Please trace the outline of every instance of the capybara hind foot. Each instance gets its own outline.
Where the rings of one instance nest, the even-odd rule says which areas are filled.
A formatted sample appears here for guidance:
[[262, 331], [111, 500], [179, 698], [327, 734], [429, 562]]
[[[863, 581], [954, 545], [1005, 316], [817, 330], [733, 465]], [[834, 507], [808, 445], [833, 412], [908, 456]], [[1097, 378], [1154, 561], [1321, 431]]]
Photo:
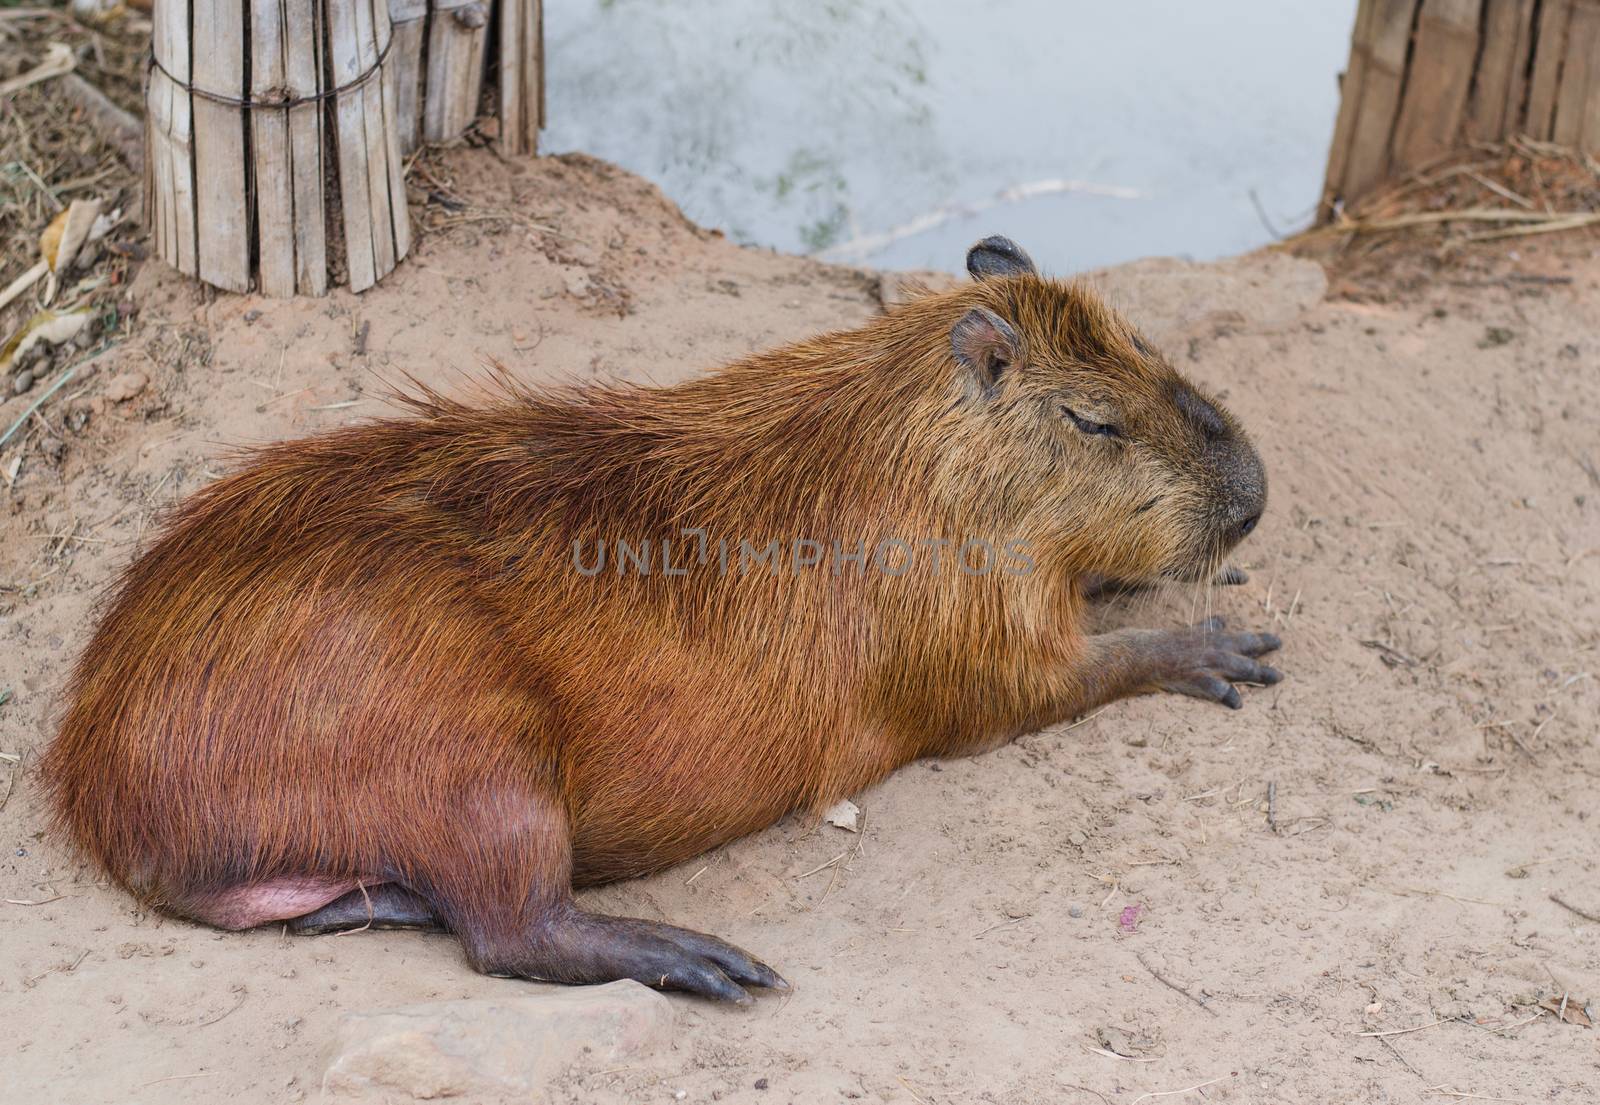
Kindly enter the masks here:
[[628, 978], [659, 989], [684, 991], [745, 1005], [753, 1001], [745, 986], [787, 990], [790, 985], [772, 969], [740, 949], [717, 938], [657, 922], [587, 913], [566, 907], [556, 917], [543, 919], [531, 944], [489, 947], [471, 954], [475, 964], [484, 973], [571, 984], [597, 984]]
[[1261, 663], [1258, 658], [1281, 647], [1280, 639], [1271, 633], [1227, 632], [1225, 618], [1213, 617], [1188, 629], [1164, 633], [1152, 646], [1158, 658], [1161, 689], [1221, 703], [1236, 710], [1243, 706], [1235, 683], [1277, 684], [1283, 676], [1275, 668]]
[[352, 892], [311, 913], [291, 919], [288, 923], [289, 930], [296, 935], [316, 935], [364, 929], [394, 929], [415, 928], [441, 932], [446, 930], [430, 903], [395, 883], [385, 883]]

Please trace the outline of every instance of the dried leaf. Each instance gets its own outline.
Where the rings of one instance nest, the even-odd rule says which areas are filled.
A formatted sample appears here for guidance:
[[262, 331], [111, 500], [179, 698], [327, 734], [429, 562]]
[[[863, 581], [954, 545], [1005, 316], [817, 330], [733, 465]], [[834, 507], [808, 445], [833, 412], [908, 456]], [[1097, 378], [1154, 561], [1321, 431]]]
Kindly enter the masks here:
[[78, 335], [94, 316], [90, 308], [81, 308], [73, 311], [61, 312], [47, 309], [34, 314], [0, 349], [0, 373], [8, 373], [19, 356], [39, 343], [54, 346], [71, 340]]
[[1587, 1003], [1570, 995], [1557, 995], [1546, 999], [1541, 1007], [1557, 1014], [1558, 1018], [1565, 1022], [1587, 1028], [1592, 1026], [1592, 1021], [1585, 1008]]
[[856, 833], [860, 811], [859, 807], [849, 800], [843, 799], [824, 814], [824, 819], [829, 823], [839, 828]]
[[71, 266], [85, 242], [89, 240], [101, 212], [102, 204], [98, 199], [74, 199], [67, 208], [53, 220], [40, 237], [40, 252], [53, 274], [60, 274]]

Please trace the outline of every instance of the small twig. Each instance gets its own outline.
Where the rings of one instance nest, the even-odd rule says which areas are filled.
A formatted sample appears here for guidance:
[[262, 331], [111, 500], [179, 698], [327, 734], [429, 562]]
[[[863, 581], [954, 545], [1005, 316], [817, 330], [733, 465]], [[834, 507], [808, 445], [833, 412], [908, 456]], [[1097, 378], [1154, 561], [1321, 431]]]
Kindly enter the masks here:
[[156, 1079], [142, 1084], [141, 1088], [165, 1082], [171, 1081], [213, 1076], [213, 1072], [201, 1072], [192, 1074], [174, 1075]]
[[1149, 1063], [1159, 1061], [1159, 1057], [1151, 1057], [1141, 1058], [1121, 1055], [1109, 1050], [1093, 1046], [1085, 1045], [1087, 1051], [1106, 1057], [1123, 1061], [1139, 1063]]
[[1148, 1092], [1133, 1099], [1128, 1105], [1138, 1105], [1138, 1103], [1149, 1099], [1183, 1095], [1194, 1092], [1223, 1081], [1231, 1075], [1214, 1078], [1192, 1086], [1177, 1090], [1154, 1092]]
[[867, 820], [867, 811], [861, 811], [858, 826], [856, 830], [857, 835], [855, 845], [846, 859], [835, 866], [827, 886], [815, 905], [811, 909], [817, 908], [824, 904], [831, 893], [837, 881], [840, 871], [847, 869], [859, 856], [864, 845]]
[[1269, 828], [1275, 835], [1278, 831], [1276, 797], [1276, 782], [1273, 780], [1268, 782], [1267, 791], [1267, 823]]
[[1600, 923], [1600, 916], [1584, 910], [1570, 904], [1554, 893], [1548, 894], [1548, 898], [1554, 903], [1584, 919], [1596, 923]]
[[1529, 745], [1536, 743], [1545, 727], [1558, 716], [1558, 710], [1541, 721], [1535, 728], [1529, 739]]
[[1418, 888], [1401, 888], [1379, 887], [1379, 889], [1404, 896], [1409, 895], [1415, 895], [1445, 898], [1457, 902], [1483, 905], [1501, 908], [1515, 908], [1515, 903], [1511, 903], [1453, 895], [1445, 892], [1429, 890]]
[[922, 1105], [929, 1105], [929, 1103], [915, 1091], [907, 1080], [902, 1076], [897, 1075], [897, 1079], [915, 1101]]
[[1147, 962], [1142, 953], [1136, 953], [1136, 959], [1158, 982], [1191, 1001], [1212, 1016], [1219, 1015], [1207, 1003], [1183, 987], [1178, 985], [1165, 977]]
[[1577, 220], [1594, 221], [1600, 218], [1600, 213], [1571, 211], [1549, 212], [1485, 208], [1465, 209], [1410, 213], [1387, 218], [1364, 220], [1354, 220], [1327, 228], [1340, 233], [1366, 233], [1424, 225], [1452, 222], [1491, 222], [1541, 224], [1565, 223]]
[[214, 1017], [197, 1023], [194, 1027], [202, 1027], [217, 1023], [242, 1007], [248, 995], [248, 990], [241, 986], [239, 990], [239, 997], [235, 1005]]
[[50, 271], [47, 262], [41, 260], [12, 281], [0, 294], [0, 309], [5, 307]]
[[1110, 708], [1109, 706], [1104, 706], [1090, 714], [1075, 721], [1063, 727], [1061, 731], [1065, 732], [1085, 724], [1093, 720]]
[[1470, 168], [1465, 168], [1462, 173], [1484, 187], [1506, 199], [1510, 200], [1529, 210], [1535, 209], [1535, 204], [1525, 197], [1493, 181]]
[[1538, 1020], [1545, 1014], [1546, 1010], [1540, 1009], [1532, 1016], [1515, 1022], [1511, 1024], [1498, 1027], [1479, 1025], [1471, 1021], [1463, 1021], [1462, 1023], [1467, 1024], [1480, 1030], [1496, 1034], [1503, 1034]]
[[1369, 639], [1364, 639], [1359, 642], [1364, 646], [1377, 650], [1386, 659], [1390, 661], [1391, 665], [1398, 663], [1408, 667], [1413, 667], [1419, 664], [1418, 660], [1380, 641]]
[[375, 913], [370, 895], [362, 881], [358, 880], [357, 884], [365, 902], [367, 914], [367, 920], [366, 924], [357, 928], [342, 930], [333, 934], [337, 936], [344, 936], [365, 931], [371, 929], [375, 918]]
[[839, 854], [832, 859], [810, 870], [799, 875], [795, 876], [796, 881], [803, 879], [827, 869], [844, 860], [849, 853], [847, 851]]
[[1376, 1040], [1389, 1051], [1407, 1070], [1420, 1079], [1424, 1077], [1418, 1069], [1406, 1059], [1402, 1053], [1386, 1038], [1379, 1036]]
[[1286, 237], [1271, 221], [1255, 189], [1248, 189], [1248, 195], [1263, 226], [1274, 240], [1281, 240]]
[[89, 954], [89, 950], [85, 948], [72, 963], [64, 966], [60, 965], [47, 969], [39, 974], [26, 979], [24, 983], [24, 988], [30, 988], [41, 979], [53, 973], [72, 973]]
[[9, 899], [4, 899], [6, 904], [21, 906], [39, 906], [63, 899], [68, 896], [60, 894], [57, 894], [52, 897], [39, 900]]
[[312, 386], [309, 385], [295, 391], [278, 395], [262, 404], [263, 408], [271, 406], [283, 400], [296, 397], [312, 390]]
[[19, 428], [28, 421], [29, 417], [43, 405], [50, 397], [70, 380], [77, 371], [78, 364], [68, 368], [36, 399], [35, 399], [22, 414], [0, 437], [0, 446], [4, 445]]
[[1450, 1017], [1422, 1025], [1401, 1029], [1378, 1031], [1357, 1031], [1354, 1035], [1365, 1037], [1379, 1038], [1407, 1034], [1432, 1028], [1450, 1022]]
[[974, 938], [980, 938], [985, 935], [996, 930], [1013, 926], [1029, 919], [1028, 917], [1018, 917], [994, 924], [974, 934]]
[[1519, 236], [1557, 232], [1569, 229], [1575, 229], [1590, 225], [1600, 221], [1600, 213], [1590, 213], [1577, 215], [1540, 223], [1536, 225], [1515, 226], [1466, 236], [1466, 240], [1472, 242], [1480, 242]]

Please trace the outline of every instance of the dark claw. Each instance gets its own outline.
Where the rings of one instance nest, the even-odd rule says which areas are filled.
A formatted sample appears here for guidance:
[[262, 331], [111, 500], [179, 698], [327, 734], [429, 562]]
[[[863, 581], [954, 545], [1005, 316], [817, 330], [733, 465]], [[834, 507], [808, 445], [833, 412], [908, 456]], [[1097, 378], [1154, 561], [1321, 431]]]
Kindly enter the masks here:
[[1281, 681], [1282, 675], [1276, 668], [1258, 662], [1256, 658], [1281, 648], [1281, 640], [1272, 633], [1225, 633], [1226, 621], [1222, 616], [1213, 616], [1187, 630], [1174, 632], [1161, 647], [1165, 655], [1165, 689], [1217, 702], [1233, 709], [1242, 709], [1243, 700], [1234, 684], [1272, 685]]
[[639, 980], [662, 989], [675, 989], [741, 1005], [753, 1004], [752, 996], [715, 967], [705, 963], [689, 961], [654, 978]]
[[569, 908], [547, 917], [537, 940], [519, 947], [491, 948], [473, 963], [484, 973], [512, 975], [538, 980], [579, 984], [607, 982], [626, 977], [659, 989], [681, 991], [746, 1006], [754, 1000], [745, 985], [787, 990], [788, 986], [775, 972], [736, 947], [714, 937], [647, 920], [592, 914]]
[[1236, 688], [1226, 680], [1216, 676], [1206, 675], [1197, 680], [1197, 685], [1202, 696], [1218, 702], [1232, 709], [1242, 708], [1242, 701]]
[[772, 989], [787, 990], [790, 985], [771, 968], [737, 947], [717, 938], [668, 925], [655, 925], [654, 932], [691, 954], [702, 957], [713, 963], [729, 978], [738, 983]]
[[1237, 586], [1248, 582], [1249, 578], [1248, 574], [1240, 568], [1231, 565], [1223, 568], [1214, 579], [1213, 584], [1221, 586]]
[[1249, 656], [1259, 656], [1269, 652], [1278, 651], [1282, 646], [1281, 639], [1274, 634], [1268, 633], [1245, 635], [1239, 650]]

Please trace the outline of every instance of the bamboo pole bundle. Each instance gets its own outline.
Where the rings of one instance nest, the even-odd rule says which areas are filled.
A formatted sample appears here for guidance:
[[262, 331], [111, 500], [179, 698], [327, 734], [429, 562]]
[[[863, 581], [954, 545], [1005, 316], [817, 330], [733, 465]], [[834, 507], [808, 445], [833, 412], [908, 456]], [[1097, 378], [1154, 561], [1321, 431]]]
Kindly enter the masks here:
[[267, 295], [321, 294], [339, 277], [359, 292], [381, 280], [410, 250], [410, 227], [405, 195], [405, 157], [421, 142], [458, 138], [474, 121], [487, 92], [500, 109], [500, 147], [508, 154], [532, 154], [542, 120], [542, 0], [155, 0], [150, 80], [146, 91], [146, 206], [156, 252], [181, 271], [238, 293], [255, 287]]
[[421, 139], [421, 104], [422, 60], [428, 10], [427, 0], [389, 0], [389, 9], [395, 37], [391, 51], [394, 61], [394, 75], [397, 92], [397, 123], [402, 154], [407, 156], [419, 146]]
[[1360, 0], [1329, 159], [1321, 215], [1328, 220], [1339, 206], [1360, 199], [1389, 178], [1422, 167], [1470, 141], [1498, 141], [1518, 135], [1600, 152], [1600, 0]]
[[476, 117], [484, 79], [488, 33], [488, 7], [482, 0], [431, 0], [432, 7], [427, 48], [427, 69], [423, 135], [428, 142], [441, 142], [459, 136]]
[[544, 123], [543, 83], [542, 0], [500, 0], [499, 103], [500, 125], [499, 139], [503, 153], [510, 155], [533, 154], [536, 149], [538, 131]]

